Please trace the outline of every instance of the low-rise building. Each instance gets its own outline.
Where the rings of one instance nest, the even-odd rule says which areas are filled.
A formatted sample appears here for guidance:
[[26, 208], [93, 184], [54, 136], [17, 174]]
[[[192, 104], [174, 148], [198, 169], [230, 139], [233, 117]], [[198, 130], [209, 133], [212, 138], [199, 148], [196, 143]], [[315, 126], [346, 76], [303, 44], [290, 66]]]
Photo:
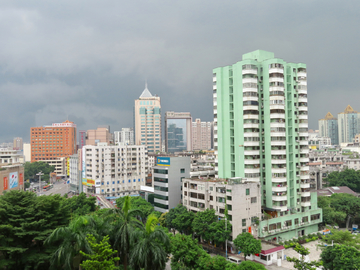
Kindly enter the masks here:
[[183, 179], [190, 177], [190, 156], [183, 157], [171, 156], [158, 156], [156, 159], [156, 164], [153, 168], [153, 175], [154, 197], [155, 195], [154, 204], [155, 211], [166, 212], [170, 209], [176, 207], [182, 200], [182, 191], [181, 191]]
[[333, 187], [328, 187], [323, 189], [317, 190], [317, 193], [318, 197], [321, 196], [331, 196], [332, 194], [339, 193], [344, 193], [356, 196], [357, 198], [358, 194], [349, 188], [350, 187], [344, 186], [335, 187], [337, 186]]
[[67, 175], [67, 163], [66, 165], [67, 158], [63, 157], [59, 157], [61, 158], [56, 158], [52, 160], [42, 160], [40, 161], [49, 164], [47, 165], [53, 166], [55, 167], [54, 174], [55, 172], [58, 177], [66, 177]]
[[207, 179], [185, 178], [183, 181], [182, 197], [183, 195], [183, 205], [187, 207], [188, 210], [195, 212], [203, 211], [206, 209], [214, 209], [216, 214], [221, 218], [225, 218], [225, 211], [226, 205], [228, 210], [228, 217], [232, 225], [232, 239], [235, 239], [237, 235], [243, 232], [257, 232], [256, 228], [258, 223], [261, 218], [261, 190], [260, 183], [239, 178], [229, 179], [214, 179], [216, 178]]
[[0, 165], [0, 195], [3, 195], [4, 191], [17, 190], [24, 190], [24, 169], [23, 165], [18, 163], [19, 164], [4, 165]]

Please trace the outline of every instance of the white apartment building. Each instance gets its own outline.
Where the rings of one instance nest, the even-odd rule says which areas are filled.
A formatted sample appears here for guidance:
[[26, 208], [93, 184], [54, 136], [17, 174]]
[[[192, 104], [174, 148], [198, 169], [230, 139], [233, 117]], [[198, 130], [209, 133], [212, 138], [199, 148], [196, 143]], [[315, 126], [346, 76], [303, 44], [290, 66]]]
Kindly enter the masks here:
[[216, 214], [221, 218], [225, 218], [225, 207], [228, 206], [228, 216], [232, 226], [232, 239], [235, 239], [237, 235], [243, 232], [251, 232], [256, 233], [256, 220], [261, 220], [261, 190], [260, 183], [248, 181], [248, 180], [238, 178], [230, 179], [210, 179], [202, 180], [194, 178], [195, 179], [183, 179], [183, 186], [182, 190], [183, 196], [183, 205], [187, 207], [187, 209], [194, 212], [203, 211], [206, 209], [215, 209]]
[[134, 132], [133, 128], [122, 128], [122, 130], [120, 131], [115, 131], [114, 134], [114, 141], [115, 145], [134, 145]]
[[70, 156], [69, 163], [69, 168], [70, 172], [69, 176], [70, 186], [71, 191], [72, 191], [77, 194], [80, 193], [81, 193], [81, 168], [80, 164], [79, 155], [77, 154], [73, 154], [75, 155]]
[[41, 162], [43, 162], [55, 167], [54, 174], [55, 172], [57, 176], [65, 176], [67, 175], [67, 171], [66, 162], [67, 161], [65, 157], [60, 157], [53, 160], [41, 160]]
[[212, 149], [212, 140], [213, 136], [212, 135], [213, 127], [213, 123], [211, 122], [201, 122], [201, 119], [197, 118], [194, 123], [193, 121], [192, 124], [192, 150], [207, 150]]
[[110, 197], [119, 197], [139, 193], [141, 185], [145, 185], [145, 179], [148, 168], [148, 158], [146, 145], [130, 145], [108, 146], [105, 142], [96, 146], [91, 146], [87, 145], [82, 148], [82, 183], [84, 192], [100, 194]]
[[14, 150], [6, 148], [0, 148], [0, 165], [16, 164], [22, 162], [23, 156], [20, 154], [19, 154], [17, 150]]
[[321, 149], [329, 147], [332, 147], [331, 140], [331, 138], [327, 137], [309, 137], [308, 141], [309, 147], [309, 148], [314, 149]]

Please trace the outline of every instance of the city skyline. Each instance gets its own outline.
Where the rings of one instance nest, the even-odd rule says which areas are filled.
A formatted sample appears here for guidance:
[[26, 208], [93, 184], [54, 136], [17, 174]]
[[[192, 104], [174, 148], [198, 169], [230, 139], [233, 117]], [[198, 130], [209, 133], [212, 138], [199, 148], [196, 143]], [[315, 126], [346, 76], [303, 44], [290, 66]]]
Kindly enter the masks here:
[[352, 101], [360, 98], [355, 79], [359, 69], [355, 62], [359, 40], [356, 27], [359, 22], [358, 12], [360, 3], [341, 3], [336, 1], [329, 4], [300, 2], [276, 3], [261, 1], [254, 3], [235, 1], [225, 4], [213, 1], [166, 3], [123, 3], [111, 1], [109, 5], [66, 1], [44, 5], [40, 2], [16, 2], [2, 1], [0, 8], [6, 15], [1, 17], [6, 27], [0, 28], [1, 47], [0, 54], [0, 92], [5, 103], [0, 112], [8, 117], [3, 118], [0, 141], [9, 141], [18, 136], [29, 142], [28, 127], [69, 120], [76, 122], [80, 130], [88, 130], [107, 123], [114, 130], [132, 126], [133, 102], [138, 96], [147, 80], [152, 93], [161, 96], [163, 111], [187, 111], [204, 121], [212, 121], [211, 78], [212, 68], [232, 64], [232, 60], [249, 51], [260, 49], [274, 52], [290, 62], [305, 62], [311, 74], [308, 85], [314, 90], [309, 95], [309, 128], [317, 130], [317, 122], [329, 111], [340, 112], [350, 103], [356, 111], [360, 109]]

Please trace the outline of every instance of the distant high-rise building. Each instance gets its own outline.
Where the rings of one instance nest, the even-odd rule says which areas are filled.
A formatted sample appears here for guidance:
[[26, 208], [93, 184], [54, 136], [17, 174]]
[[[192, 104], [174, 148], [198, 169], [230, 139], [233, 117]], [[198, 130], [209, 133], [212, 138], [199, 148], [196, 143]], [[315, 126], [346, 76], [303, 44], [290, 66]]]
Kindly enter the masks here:
[[213, 123], [211, 122], [201, 122], [201, 119], [197, 118], [194, 123], [193, 121], [192, 124], [192, 150], [208, 150], [212, 148], [212, 137]]
[[86, 131], [84, 130], [80, 130], [79, 133], [79, 149], [82, 149], [83, 146], [86, 145]]
[[76, 153], [77, 144], [76, 135], [76, 123], [67, 120], [62, 123], [53, 123], [51, 126], [33, 127], [30, 128], [31, 159], [31, 162], [39, 161], [54, 160], [63, 157], [67, 157], [72, 155]]
[[146, 145], [149, 153], [154, 152], [161, 151], [161, 104], [160, 97], [152, 95], [148, 89], [146, 84], [145, 88], [141, 95], [140, 95], [139, 99], [135, 100], [134, 114], [135, 126], [135, 145]]
[[338, 114], [338, 136], [339, 144], [344, 143], [352, 143], [355, 136], [359, 133], [360, 133], [360, 113], [356, 111], [349, 105], [348, 105], [345, 110], [345, 111]]
[[122, 130], [120, 131], [115, 131], [114, 134], [114, 141], [115, 145], [134, 145], [134, 132], [133, 128], [122, 128]]
[[170, 111], [165, 113], [165, 145], [166, 147], [165, 151], [171, 153], [185, 151], [192, 151], [192, 118], [190, 112], [174, 112]]
[[110, 127], [108, 126], [100, 126], [95, 130], [88, 130], [86, 134], [86, 145], [95, 145], [100, 142], [101, 143], [106, 143], [110, 145], [113, 141], [112, 139], [112, 135], [110, 132]]
[[336, 118], [329, 112], [328, 112], [325, 117], [324, 119], [320, 119], [319, 122], [319, 137], [329, 137], [331, 140], [331, 144], [333, 145], [337, 145], [339, 144], [338, 135], [338, 123], [337, 118]]
[[[262, 210], [272, 216], [271, 222], [260, 221], [258, 228], [258, 236], [269, 240], [275, 237], [286, 239], [318, 231], [318, 224], [322, 222], [322, 210], [317, 207], [317, 193], [310, 193], [308, 136], [307, 75], [306, 65], [301, 63], [290, 63], [278, 58], [274, 58], [274, 53], [259, 50], [242, 55], [242, 60], [230, 66], [213, 69], [214, 147], [216, 157], [215, 164], [218, 177], [223, 179], [234, 178], [244, 178], [251, 181], [257, 182], [261, 185], [262, 203]], [[258, 200], [251, 198], [251, 202]]]
[[23, 139], [20, 137], [15, 137], [13, 141], [13, 149], [16, 150], [23, 150]]

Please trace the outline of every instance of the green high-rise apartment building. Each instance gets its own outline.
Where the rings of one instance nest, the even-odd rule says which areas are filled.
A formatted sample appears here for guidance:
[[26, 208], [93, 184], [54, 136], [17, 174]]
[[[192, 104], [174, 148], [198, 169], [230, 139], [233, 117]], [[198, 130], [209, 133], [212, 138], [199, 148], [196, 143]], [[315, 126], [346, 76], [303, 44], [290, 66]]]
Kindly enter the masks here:
[[222, 178], [240, 177], [259, 182], [262, 187], [262, 210], [273, 218], [260, 222], [258, 235], [267, 239], [286, 239], [318, 231], [318, 224], [322, 222], [322, 210], [317, 207], [317, 194], [310, 192], [309, 167], [308, 129], [307, 80], [306, 65], [301, 63], [288, 63], [281, 59], [275, 58], [273, 53], [259, 50], [250, 53], [244, 54], [241, 61], [231, 66], [217, 68], [213, 70], [214, 125], [214, 146], [217, 157], [216, 164], [217, 177]]

